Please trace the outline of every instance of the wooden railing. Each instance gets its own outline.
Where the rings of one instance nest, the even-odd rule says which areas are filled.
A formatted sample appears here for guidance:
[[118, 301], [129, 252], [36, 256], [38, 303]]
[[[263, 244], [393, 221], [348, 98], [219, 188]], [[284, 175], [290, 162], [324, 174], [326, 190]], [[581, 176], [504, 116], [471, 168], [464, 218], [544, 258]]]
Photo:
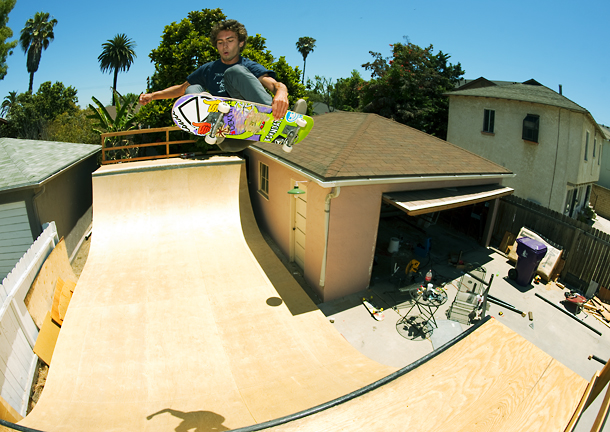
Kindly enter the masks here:
[[[102, 154], [102, 164], [109, 164], [130, 161], [145, 160], [175, 157], [184, 153], [170, 153], [170, 146], [197, 142], [192, 139], [170, 141], [170, 132], [182, 130], [177, 126], [170, 126], [161, 128], [139, 129], [119, 132], [105, 133], [101, 134]], [[148, 143], [144, 143], [116, 146], [108, 146], [107, 142], [109, 138], [131, 136], [154, 133], [162, 133], [165, 132], [165, 141]], [[124, 150], [126, 154], [133, 149], [147, 148], [148, 147], [165, 147], [165, 152], [161, 154], [146, 156], [137, 156], [133, 157], [129, 156], [124, 158], [108, 158], [108, 152]]]

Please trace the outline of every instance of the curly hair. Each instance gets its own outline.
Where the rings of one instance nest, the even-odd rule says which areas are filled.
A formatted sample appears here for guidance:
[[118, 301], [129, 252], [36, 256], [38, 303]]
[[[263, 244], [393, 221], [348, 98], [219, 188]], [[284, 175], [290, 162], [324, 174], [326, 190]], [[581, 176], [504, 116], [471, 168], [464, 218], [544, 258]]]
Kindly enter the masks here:
[[240, 53], [245, 48], [247, 41], [248, 34], [244, 25], [237, 21], [233, 19], [222, 21], [215, 24], [211, 31], [210, 36], [212, 42], [216, 47], [218, 34], [222, 31], [226, 31], [225, 30], [234, 32], [238, 36], [238, 41], [244, 43], [240, 50]]

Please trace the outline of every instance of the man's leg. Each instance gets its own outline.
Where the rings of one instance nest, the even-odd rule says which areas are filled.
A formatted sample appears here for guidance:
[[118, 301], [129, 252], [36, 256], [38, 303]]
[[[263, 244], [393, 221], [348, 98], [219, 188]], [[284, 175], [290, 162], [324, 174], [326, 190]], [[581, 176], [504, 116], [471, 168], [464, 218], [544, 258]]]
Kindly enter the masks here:
[[205, 92], [202, 86], [198, 84], [194, 84], [187, 87], [185, 94], [197, 94]]
[[224, 78], [225, 89], [231, 98], [244, 100], [263, 104], [267, 105], [271, 105], [273, 100], [271, 96], [265, 89], [260, 81], [245, 67], [241, 65], [235, 65], [225, 71]]

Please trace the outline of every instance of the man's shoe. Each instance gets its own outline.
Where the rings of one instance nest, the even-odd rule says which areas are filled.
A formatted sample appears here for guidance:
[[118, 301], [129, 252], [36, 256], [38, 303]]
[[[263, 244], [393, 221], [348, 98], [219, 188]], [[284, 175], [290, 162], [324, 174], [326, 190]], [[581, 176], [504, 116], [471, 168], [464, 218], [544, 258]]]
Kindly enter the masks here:
[[296, 113], [305, 115], [307, 112], [307, 102], [303, 99], [299, 99], [294, 105], [291, 110], [292, 111]]

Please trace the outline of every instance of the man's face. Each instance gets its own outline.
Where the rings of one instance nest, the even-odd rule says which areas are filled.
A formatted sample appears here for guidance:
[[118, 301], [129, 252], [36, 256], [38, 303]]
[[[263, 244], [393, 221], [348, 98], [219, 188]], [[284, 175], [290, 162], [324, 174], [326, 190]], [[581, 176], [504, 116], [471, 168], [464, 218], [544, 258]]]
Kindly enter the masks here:
[[216, 46], [220, 55], [222, 62], [226, 64], [233, 64], [237, 62], [239, 58], [240, 48], [244, 46], [244, 42], [239, 42], [237, 35], [234, 31], [224, 30], [219, 32], [217, 38]]

